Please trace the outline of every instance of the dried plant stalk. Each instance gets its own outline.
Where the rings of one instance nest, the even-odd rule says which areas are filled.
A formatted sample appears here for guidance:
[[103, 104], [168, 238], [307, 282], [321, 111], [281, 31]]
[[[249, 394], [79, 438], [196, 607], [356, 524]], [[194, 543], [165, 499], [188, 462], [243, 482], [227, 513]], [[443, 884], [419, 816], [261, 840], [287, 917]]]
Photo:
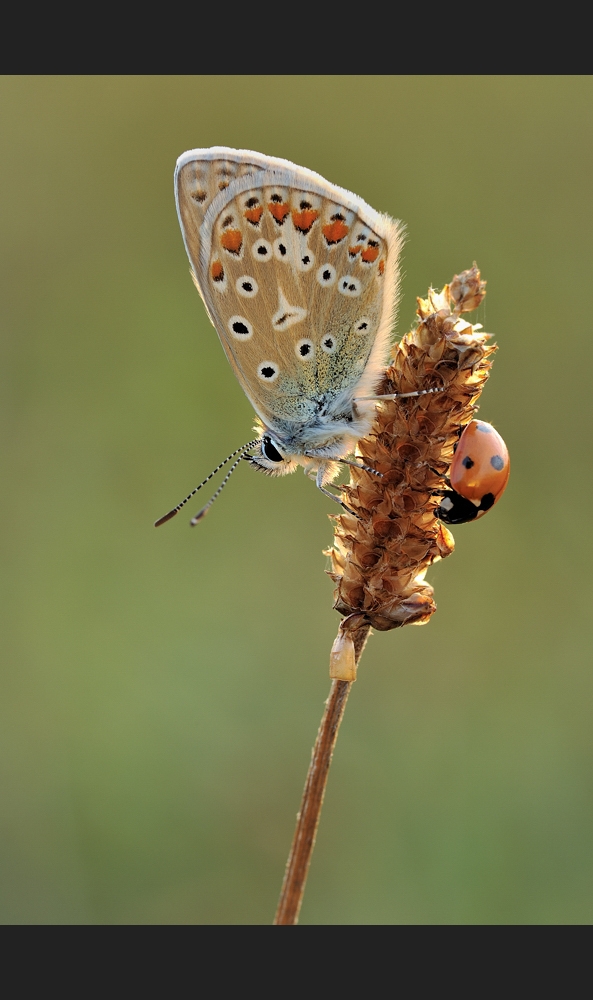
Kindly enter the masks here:
[[[293, 925], [297, 923], [323, 802], [329, 769], [338, 732], [352, 683], [344, 680], [333, 679], [316, 740], [312, 752], [311, 759], [292, 843], [274, 923], [278, 925]], [[370, 630], [369, 626], [357, 630], [354, 642], [355, 663], [359, 660]]]
[[359, 442], [357, 453], [367, 465], [383, 474], [381, 479], [359, 468], [351, 468], [350, 484], [342, 489], [353, 514], [337, 515], [330, 575], [336, 584], [334, 607], [344, 616], [329, 659], [332, 685], [313, 752], [275, 920], [275, 924], [297, 924], [337, 732], [361, 654], [371, 627], [383, 632], [407, 624], [426, 624], [436, 609], [433, 589], [424, 579], [430, 564], [454, 551], [453, 534], [434, 516], [461, 428], [471, 420], [488, 375], [495, 346], [487, 346], [489, 335], [462, 319], [460, 314], [474, 310], [485, 296], [485, 285], [476, 265], [458, 275], [439, 294], [430, 289], [426, 299], [418, 299], [418, 324], [395, 348], [378, 394], [385, 395], [437, 388], [444, 391], [429, 395], [380, 402], [371, 434]]
[[351, 484], [343, 489], [347, 503], [357, 516], [343, 514], [336, 518], [331, 577], [336, 584], [334, 607], [346, 617], [349, 630], [368, 624], [383, 632], [407, 624], [425, 624], [436, 610], [432, 587], [423, 579], [430, 564], [452, 553], [455, 544], [451, 533], [434, 515], [440, 499], [437, 491], [443, 489], [460, 429], [471, 420], [490, 369], [494, 346], [486, 346], [489, 335], [460, 318], [462, 313], [476, 308], [486, 293], [476, 265], [458, 276], [438, 294], [430, 289], [426, 300], [418, 299], [418, 325], [395, 347], [392, 365], [388, 368], [378, 394], [404, 393], [442, 386], [444, 391], [434, 394], [381, 402], [369, 437], [359, 442], [358, 453], [365, 463], [383, 474], [380, 479], [362, 470], [351, 468]]

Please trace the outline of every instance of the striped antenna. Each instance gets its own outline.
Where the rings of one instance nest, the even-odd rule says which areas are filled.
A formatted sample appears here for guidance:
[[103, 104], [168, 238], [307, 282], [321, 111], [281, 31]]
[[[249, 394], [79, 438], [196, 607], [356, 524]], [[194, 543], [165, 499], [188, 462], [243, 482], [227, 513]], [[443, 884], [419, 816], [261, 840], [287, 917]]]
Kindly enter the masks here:
[[190, 521], [190, 526], [195, 526], [208, 512], [210, 508], [221, 492], [230, 478], [232, 474], [245, 456], [241, 454], [238, 459], [233, 464], [220, 485], [208, 502]]
[[346, 459], [342, 458], [336, 460], [340, 463], [363, 470], [376, 476], [382, 478], [384, 474], [377, 470], [363, 463], [360, 463]]
[[[221, 463], [182, 501], [175, 507], [155, 522], [153, 526], [157, 527], [174, 517], [183, 506], [205, 485], [212, 479], [215, 474], [237, 455], [241, 456], [230, 471], [232, 472], [240, 462], [244, 452], [252, 448], [258, 443], [259, 439], [254, 439], [236, 450]], [[217, 492], [204, 509], [204, 514], [222, 488], [221, 486]], [[225, 484], [231, 473], [229, 472], [222, 485]], [[202, 512], [195, 517], [198, 519], [202, 516]], [[197, 519], [192, 519], [193, 524]]]
[[363, 401], [370, 400], [374, 401], [389, 400], [393, 400], [401, 398], [421, 396], [421, 395], [441, 392], [445, 391], [447, 387], [438, 387], [404, 393], [398, 393], [360, 397], [356, 397], [356, 401]]

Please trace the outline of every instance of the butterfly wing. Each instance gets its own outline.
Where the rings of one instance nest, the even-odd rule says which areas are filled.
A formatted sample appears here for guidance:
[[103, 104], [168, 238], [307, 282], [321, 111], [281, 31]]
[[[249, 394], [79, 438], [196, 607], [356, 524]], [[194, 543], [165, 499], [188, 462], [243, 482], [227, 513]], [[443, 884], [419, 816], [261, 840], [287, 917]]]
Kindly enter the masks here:
[[179, 218], [195, 281], [237, 377], [260, 418], [272, 429], [282, 430], [313, 420], [322, 399], [330, 415], [355, 395], [372, 393], [388, 354], [397, 296], [401, 230], [397, 222], [376, 212], [354, 194], [328, 183], [319, 175], [286, 161], [247, 151], [217, 147], [187, 152], [178, 160], [175, 182]]

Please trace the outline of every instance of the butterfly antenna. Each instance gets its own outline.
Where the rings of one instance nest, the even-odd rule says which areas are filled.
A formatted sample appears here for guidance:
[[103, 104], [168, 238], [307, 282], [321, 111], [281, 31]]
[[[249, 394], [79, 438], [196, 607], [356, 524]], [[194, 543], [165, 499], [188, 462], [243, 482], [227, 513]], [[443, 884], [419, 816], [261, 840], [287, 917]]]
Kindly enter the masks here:
[[[254, 439], [235, 451], [222, 462], [182, 501], [175, 507], [155, 522], [154, 526], [157, 527], [174, 517], [183, 506], [205, 485], [212, 479], [214, 475], [228, 463], [231, 459], [240, 454], [243, 458], [243, 453], [256, 445], [259, 439]], [[230, 475], [230, 472], [222, 484], [226, 483]], [[218, 494], [210, 501], [207, 507], [212, 503], [214, 499]], [[241, 459], [233, 466], [232, 472]]]
[[233, 473], [245, 456], [242, 454], [233, 464], [224, 478], [221, 484], [205, 506], [191, 519], [190, 524], [191, 526], [195, 526], [208, 512], [214, 502], [220, 494]]
[[415, 397], [427, 394], [431, 394], [446, 391], [446, 386], [441, 387], [403, 393], [395, 393], [383, 395], [366, 396], [362, 397], [356, 397], [355, 401], [364, 401], [369, 400], [376, 401], [401, 399], [399, 398]]
[[363, 470], [376, 476], [382, 479], [383, 474], [375, 469], [363, 463], [360, 463], [342, 458], [336, 460], [340, 463]]

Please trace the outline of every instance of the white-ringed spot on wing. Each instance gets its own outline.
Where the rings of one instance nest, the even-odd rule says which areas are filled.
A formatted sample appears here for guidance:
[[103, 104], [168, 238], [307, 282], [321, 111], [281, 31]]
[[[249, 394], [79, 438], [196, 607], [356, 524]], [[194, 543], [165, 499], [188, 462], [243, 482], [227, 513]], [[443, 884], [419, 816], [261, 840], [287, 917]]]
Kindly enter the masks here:
[[272, 319], [272, 324], [275, 330], [282, 331], [305, 319], [307, 313], [306, 309], [289, 303], [280, 286], [278, 290], [279, 295], [278, 308]]
[[228, 328], [235, 339], [242, 341], [249, 340], [253, 334], [253, 327], [246, 318], [238, 315], [234, 315], [228, 321]]
[[253, 298], [257, 295], [259, 288], [257, 281], [252, 277], [248, 275], [244, 275], [237, 279], [235, 284], [237, 292], [243, 297], [248, 298]]
[[315, 260], [313, 253], [310, 250], [306, 249], [301, 251], [297, 259], [297, 267], [300, 272], [308, 272], [314, 266]]
[[280, 261], [288, 261], [289, 257], [289, 254], [287, 242], [285, 238], [279, 237], [274, 241], [273, 248], [273, 253], [275, 258]]
[[361, 282], [356, 278], [348, 275], [344, 275], [339, 279], [338, 288], [341, 294], [350, 297], [357, 297], [360, 295], [362, 288]]
[[272, 257], [272, 246], [266, 239], [259, 239], [253, 244], [251, 249], [252, 255], [255, 259], [261, 262], [269, 261]]
[[328, 286], [328, 287], [334, 284], [336, 279], [336, 269], [330, 264], [325, 264], [318, 268], [316, 273], [316, 277], [319, 284], [323, 287]]
[[354, 332], [361, 334], [368, 334], [371, 327], [371, 322], [369, 318], [363, 315], [354, 325]]
[[313, 341], [304, 337], [295, 344], [295, 352], [297, 357], [303, 360], [311, 360], [314, 356], [315, 350]]
[[331, 354], [335, 352], [337, 345], [337, 340], [334, 336], [330, 335], [326, 335], [321, 338], [321, 347], [324, 352], [328, 354]]
[[279, 368], [275, 363], [268, 361], [263, 361], [258, 367], [257, 372], [259, 377], [262, 381], [270, 383], [275, 381], [279, 373]]

